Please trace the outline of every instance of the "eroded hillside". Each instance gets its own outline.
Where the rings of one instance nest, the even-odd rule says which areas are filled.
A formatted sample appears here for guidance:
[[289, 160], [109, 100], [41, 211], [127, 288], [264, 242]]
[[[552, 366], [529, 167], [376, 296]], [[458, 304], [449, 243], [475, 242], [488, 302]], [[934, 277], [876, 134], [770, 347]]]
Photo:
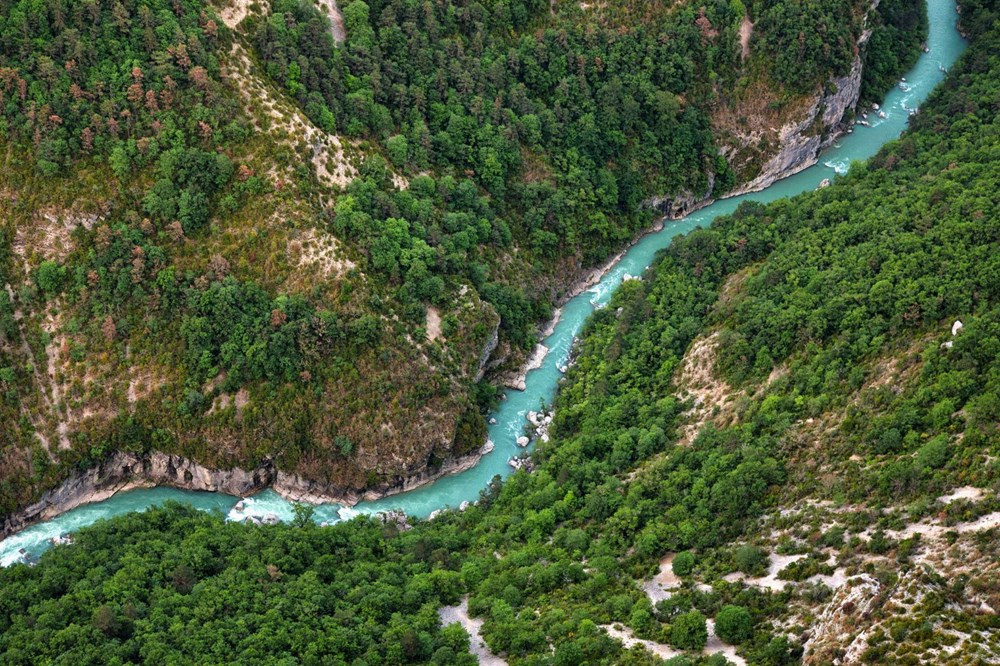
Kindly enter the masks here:
[[555, 404], [554, 420], [527, 467], [485, 490], [477, 503], [420, 522], [392, 512], [319, 527], [301, 505], [288, 525], [248, 525], [174, 505], [97, 524], [43, 554], [37, 565], [0, 569], [0, 651], [11, 664], [52, 660], [264, 661], [291, 657], [321, 663], [551, 664], [790, 664], [977, 664], [997, 661], [998, 443], [1000, 416], [1000, 181], [998, 93], [1000, 74], [1000, 13], [995, 0], [965, 0], [961, 27], [972, 38], [969, 48], [902, 137], [825, 189], [767, 205], [750, 204], [672, 243], [641, 280], [628, 280], [585, 329]]
[[[4, 404], [0, 480], [3, 512], [14, 510], [73, 472], [106, 464], [115, 451], [171, 453], [213, 469], [282, 469], [293, 493], [347, 497], [364, 490], [383, 491], [476, 454], [484, 439], [483, 411], [498, 394], [489, 378], [516, 368], [534, 345], [535, 326], [580, 275], [650, 225], [655, 209], [675, 215], [761, 175], [739, 160], [765, 162], [784, 149], [770, 140], [735, 138], [720, 117], [743, 116], [738, 99], [762, 99], [825, 140], [857, 99], [862, 38], [873, 24], [896, 24], [860, 5], [806, 17], [766, 2], [753, 17], [738, 3], [701, 7], [682, 4], [638, 21], [631, 6], [593, 8], [525, 2], [486, 7], [463, 4], [236, 2], [223, 6], [143, 0], [135, 4], [5, 3], [0, 28], [0, 102], [4, 153], [0, 186]], [[802, 52], [812, 77], [789, 86], [761, 65], [805, 24], [837, 31], [836, 49], [810, 44]], [[920, 25], [900, 26], [911, 52], [919, 42]], [[744, 157], [727, 162], [735, 139]], [[829, 82], [852, 75], [850, 89]], [[192, 484], [180, 471], [174, 483]]]

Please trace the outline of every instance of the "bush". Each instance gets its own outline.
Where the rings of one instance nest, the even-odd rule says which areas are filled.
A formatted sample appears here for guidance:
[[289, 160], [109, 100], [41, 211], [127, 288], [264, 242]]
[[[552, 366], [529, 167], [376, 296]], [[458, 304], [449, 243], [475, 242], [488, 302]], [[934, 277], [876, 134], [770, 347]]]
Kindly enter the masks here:
[[916, 458], [917, 465], [922, 469], [937, 469], [943, 467], [947, 461], [949, 456], [947, 436], [943, 435], [939, 435], [927, 441], [918, 451]]
[[733, 563], [737, 570], [749, 575], [753, 575], [758, 573], [762, 573], [769, 561], [768, 553], [764, 550], [758, 547], [750, 545], [744, 545], [737, 548], [733, 555]]
[[720, 610], [716, 617], [715, 628], [716, 633], [724, 642], [735, 645], [745, 642], [753, 635], [753, 621], [749, 611], [743, 606], [727, 605]]
[[47, 296], [51, 296], [57, 293], [61, 288], [65, 278], [66, 269], [55, 261], [45, 260], [40, 265], [36, 274], [36, 283], [40, 290]]
[[707, 642], [707, 629], [705, 616], [696, 609], [676, 617], [671, 627], [670, 643], [674, 648], [690, 650], [700, 650], [704, 648]]
[[672, 570], [675, 575], [680, 576], [689, 576], [693, 570], [696, 560], [693, 554], [687, 550], [676, 555], [672, 562]]

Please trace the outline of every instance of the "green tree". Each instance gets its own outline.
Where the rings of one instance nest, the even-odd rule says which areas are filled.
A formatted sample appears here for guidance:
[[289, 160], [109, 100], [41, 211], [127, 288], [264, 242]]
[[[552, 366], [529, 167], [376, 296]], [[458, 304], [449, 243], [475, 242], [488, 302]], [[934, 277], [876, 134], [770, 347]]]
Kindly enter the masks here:
[[694, 554], [689, 551], [683, 551], [675, 555], [672, 564], [672, 570], [675, 575], [683, 577], [690, 575], [694, 568], [696, 561]]
[[715, 620], [715, 633], [725, 642], [733, 645], [740, 644], [750, 639], [753, 633], [753, 620], [751, 614], [744, 606], [726, 605], [717, 613]]
[[39, 266], [36, 273], [35, 280], [38, 287], [46, 296], [51, 297], [60, 291], [63, 285], [66, 274], [66, 268], [53, 260], [44, 260]]
[[707, 642], [707, 626], [705, 616], [696, 609], [679, 615], [672, 620], [670, 634], [670, 644], [675, 648], [687, 650], [700, 650], [704, 648]]

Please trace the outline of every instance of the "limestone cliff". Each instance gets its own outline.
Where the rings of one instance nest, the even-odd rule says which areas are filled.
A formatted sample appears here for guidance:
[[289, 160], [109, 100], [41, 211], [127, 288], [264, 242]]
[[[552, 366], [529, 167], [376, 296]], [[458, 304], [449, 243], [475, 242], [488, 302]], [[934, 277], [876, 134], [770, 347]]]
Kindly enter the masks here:
[[731, 196], [764, 189], [777, 180], [794, 174], [816, 163], [821, 150], [831, 144], [844, 129], [844, 120], [847, 113], [855, 108], [859, 99], [863, 72], [860, 52], [869, 34], [866, 30], [859, 42], [859, 52], [856, 56], [850, 72], [845, 76], [832, 78], [824, 91], [817, 94], [805, 113], [798, 118], [780, 127], [777, 134], [778, 146], [774, 155], [764, 163], [758, 175], [735, 190]]
[[350, 506], [362, 501], [369, 501], [410, 490], [444, 476], [471, 468], [492, 448], [488, 443], [471, 454], [450, 459], [436, 469], [425, 467], [419, 472], [409, 476], [398, 476], [362, 493], [307, 479], [299, 475], [278, 470], [272, 461], [267, 460], [252, 470], [238, 469], [211, 469], [184, 457], [157, 452], [146, 454], [116, 452], [107, 460], [93, 467], [76, 472], [60, 485], [48, 491], [36, 502], [4, 517], [0, 523], [0, 539], [42, 520], [46, 520], [84, 504], [105, 499], [119, 491], [141, 487], [168, 486], [187, 490], [219, 492], [240, 497], [250, 495], [270, 487], [286, 499], [317, 504], [331, 502]]

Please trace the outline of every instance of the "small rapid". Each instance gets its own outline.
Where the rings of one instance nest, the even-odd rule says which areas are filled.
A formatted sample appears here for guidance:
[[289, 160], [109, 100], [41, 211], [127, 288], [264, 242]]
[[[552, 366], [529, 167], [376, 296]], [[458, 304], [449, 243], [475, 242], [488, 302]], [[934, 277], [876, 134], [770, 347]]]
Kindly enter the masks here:
[[[928, 0], [930, 27], [927, 49], [915, 66], [886, 97], [880, 108], [868, 111], [867, 125], [858, 124], [822, 155], [818, 163], [761, 191], [718, 201], [678, 221], [667, 223], [662, 230], [646, 235], [606, 272], [598, 284], [565, 303], [551, 333], [541, 342], [548, 350], [540, 366], [527, 374], [525, 391], [506, 391], [499, 407], [492, 415], [488, 433], [495, 446], [476, 466], [407, 492], [350, 507], [333, 504], [317, 505], [314, 516], [319, 523], [333, 523], [396, 508], [423, 519], [439, 509], [460, 507], [463, 502], [473, 502], [495, 476], [505, 477], [513, 471], [508, 461], [523, 451], [515, 442], [526, 426], [528, 413], [551, 403], [558, 387], [575, 337], [590, 314], [597, 308], [605, 306], [622, 280], [642, 275], [658, 251], [666, 247], [674, 237], [710, 223], [716, 217], [732, 213], [744, 201], [765, 203], [815, 189], [824, 181], [847, 172], [853, 162], [866, 160], [905, 129], [909, 116], [918, 109], [966, 47], [957, 30], [958, 15], [953, 0]], [[0, 567], [41, 554], [54, 540], [99, 520], [161, 504], [169, 500], [186, 502], [202, 510], [223, 512], [229, 520], [286, 521], [293, 517], [293, 505], [269, 489], [245, 499], [219, 493], [199, 492], [159, 487], [121, 492], [103, 500], [89, 503], [27, 528], [0, 541]]]

